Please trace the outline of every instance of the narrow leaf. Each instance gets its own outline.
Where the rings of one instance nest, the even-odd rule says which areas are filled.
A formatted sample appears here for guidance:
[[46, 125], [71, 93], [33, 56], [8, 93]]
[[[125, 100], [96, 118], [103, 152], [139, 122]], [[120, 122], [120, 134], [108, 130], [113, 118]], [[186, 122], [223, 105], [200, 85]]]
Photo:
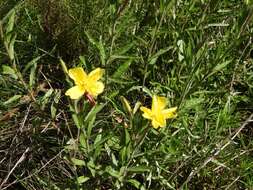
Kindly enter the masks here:
[[145, 172], [149, 172], [150, 170], [150, 168], [146, 166], [136, 166], [132, 167], [129, 167], [127, 170], [130, 172], [140, 173]]
[[102, 110], [105, 105], [106, 104], [99, 104], [101, 105], [97, 105], [92, 108], [92, 109], [87, 115], [84, 121], [88, 123], [94, 118], [92, 117], [96, 117], [96, 114]]
[[2, 105], [7, 105], [12, 103], [18, 100], [23, 96], [21, 95], [15, 95], [13, 96], [6, 101], [2, 103], [4, 104]]
[[121, 96], [120, 99], [125, 110], [131, 115], [132, 115], [132, 109], [128, 100], [123, 96]]
[[121, 64], [117, 70], [116, 70], [112, 76], [114, 78], [121, 78], [121, 76], [123, 76], [126, 72], [130, 66], [132, 62], [132, 59], [125, 61], [122, 65]]
[[86, 165], [84, 161], [79, 159], [73, 158], [71, 158], [71, 162], [72, 161], [74, 165], [81, 166], [85, 166]]
[[91, 178], [83, 176], [79, 176], [77, 179], [78, 184], [82, 184], [89, 180]]
[[149, 58], [148, 63], [152, 65], [155, 64], [159, 56], [160, 56], [167, 52], [174, 47], [171, 46], [170, 47], [163, 49], [160, 50], [155, 54]]
[[17, 77], [15, 70], [10, 67], [11, 66], [3, 65], [2, 68], [3, 72], [2, 70], [2, 73], [5, 74], [9, 75], [15, 79], [18, 79], [18, 75]]

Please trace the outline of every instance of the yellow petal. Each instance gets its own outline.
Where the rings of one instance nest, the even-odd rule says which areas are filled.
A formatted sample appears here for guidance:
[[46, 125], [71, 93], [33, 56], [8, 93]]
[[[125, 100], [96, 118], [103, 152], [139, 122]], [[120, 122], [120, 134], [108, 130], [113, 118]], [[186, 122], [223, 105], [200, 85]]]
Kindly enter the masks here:
[[172, 118], [174, 118], [178, 115], [176, 113], [177, 107], [172, 107], [174, 108], [170, 108], [168, 109], [162, 110], [162, 115], [165, 116], [163, 117], [167, 119]]
[[152, 120], [152, 125], [156, 130], [159, 126], [159, 122], [158, 124], [156, 120]]
[[164, 97], [162, 97], [154, 95], [152, 99], [152, 112], [156, 113], [165, 108], [167, 103], [167, 99]]
[[87, 89], [88, 93], [89, 93], [93, 96], [96, 97], [96, 96], [104, 91], [104, 84], [101, 82], [94, 82], [90, 84], [89, 83], [89, 88]]
[[71, 88], [66, 91], [65, 95], [70, 96], [71, 99], [76, 99], [80, 98], [84, 93], [86, 91], [82, 88], [78, 86], [75, 86]]
[[155, 119], [157, 123], [160, 123], [158, 124], [162, 127], [166, 126], [166, 119], [162, 113], [160, 112], [161, 113], [157, 113]]
[[83, 83], [82, 82], [87, 80], [87, 75], [83, 69], [84, 68], [78, 67], [76, 68], [74, 68], [69, 70], [69, 74], [70, 78], [72, 78], [74, 81], [77, 86], [79, 83], [79, 85]]
[[98, 68], [89, 73], [88, 78], [89, 76], [89, 80], [96, 81], [100, 79], [104, 73], [104, 69]]
[[147, 119], [152, 119], [152, 111], [150, 109], [143, 106], [142, 107], [141, 105], [140, 110], [143, 111], [143, 117]]

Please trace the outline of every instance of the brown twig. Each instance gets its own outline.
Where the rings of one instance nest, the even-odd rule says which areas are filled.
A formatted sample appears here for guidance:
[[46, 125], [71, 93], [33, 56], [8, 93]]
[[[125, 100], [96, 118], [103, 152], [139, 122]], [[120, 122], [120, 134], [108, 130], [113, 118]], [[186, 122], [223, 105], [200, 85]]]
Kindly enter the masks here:
[[0, 185], [0, 188], [1, 190], [5, 190], [7, 189], [11, 186], [17, 183], [18, 182], [24, 181], [24, 180], [28, 179], [37, 174], [42, 170], [50, 163], [60, 155], [65, 149], [62, 149], [61, 151], [52, 158], [39, 169], [33, 173], [29, 175], [28, 176], [23, 178], [24, 179], [16, 180], [14, 181], [3, 188], [2, 189]]
[[7, 175], [3, 181], [0, 186], [0, 189], [2, 189], [2, 187], [8, 180], [10, 176], [18, 165], [25, 160], [26, 156], [26, 154], [29, 150], [29, 146], [23, 153], [22, 155], [14, 166]]
[[199, 166], [193, 169], [185, 181], [181, 186], [179, 189], [181, 190], [185, 188], [184, 187], [196, 174], [210, 162], [214, 160], [216, 156], [220, 154], [220, 152], [226, 148], [227, 146], [231, 144], [231, 143], [245, 127], [247, 124], [253, 122], [253, 114], [251, 114], [243, 123], [234, 133], [230, 140], [225, 139], [222, 144], [224, 145], [216, 149], [213, 154], [209, 157]]

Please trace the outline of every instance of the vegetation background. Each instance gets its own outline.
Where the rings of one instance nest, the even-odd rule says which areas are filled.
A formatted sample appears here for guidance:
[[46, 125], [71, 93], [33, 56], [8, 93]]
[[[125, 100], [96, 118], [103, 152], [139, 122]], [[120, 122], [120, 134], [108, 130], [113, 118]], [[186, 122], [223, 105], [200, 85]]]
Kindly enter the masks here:
[[[253, 86], [252, 41], [253, 27], [252, 23], [253, 5], [251, 1], [229, 0], [77, 0], [50, 0], [46, 1], [34, 0], [0, 0], [0, 35], [1, 39], [0, 54], [0, 189], [164, 189], [253, 189], [253, 114]], [[97, 105], [92, 109], [85, 100], [72, 101], [63, 94], [71, 85], [71, 81], [63, 70], [81, 65], [88, 72], [97, 67], [106, 68], [104, 82], [106, 86], [105, 91], [97, 100]], [[167, 127], [159, 130], [152, 129], [148, 132], [144, 130], [148, 124], [139, 111], [132, 113], [122, 101], [124, 96], [129, 102], [132, 108], [138, 108], [139, 103], [149, 107], [152, 93], [168, 97], [169, 106], [178, 106], [178, 117], [168, 122]]]

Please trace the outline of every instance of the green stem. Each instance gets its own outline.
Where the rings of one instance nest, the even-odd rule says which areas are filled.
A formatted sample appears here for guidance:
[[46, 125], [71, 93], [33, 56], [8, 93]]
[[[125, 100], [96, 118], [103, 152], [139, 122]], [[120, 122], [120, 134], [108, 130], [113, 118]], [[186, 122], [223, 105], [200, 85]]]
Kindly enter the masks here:
[[127, 163], [123, 173], [124, 175], [125, 176], [126, 176], [127, 170], [127, 169], [131, 163], [135, 155], [136, 151], [140, 148], [143, 143], [146, 136], [150, 130], [152, 128], [148, 125], [150, 124], [148, 121], [146, 128], [144, 130], [143, 134], [139, 139], [135, 145], [135, 147]]

